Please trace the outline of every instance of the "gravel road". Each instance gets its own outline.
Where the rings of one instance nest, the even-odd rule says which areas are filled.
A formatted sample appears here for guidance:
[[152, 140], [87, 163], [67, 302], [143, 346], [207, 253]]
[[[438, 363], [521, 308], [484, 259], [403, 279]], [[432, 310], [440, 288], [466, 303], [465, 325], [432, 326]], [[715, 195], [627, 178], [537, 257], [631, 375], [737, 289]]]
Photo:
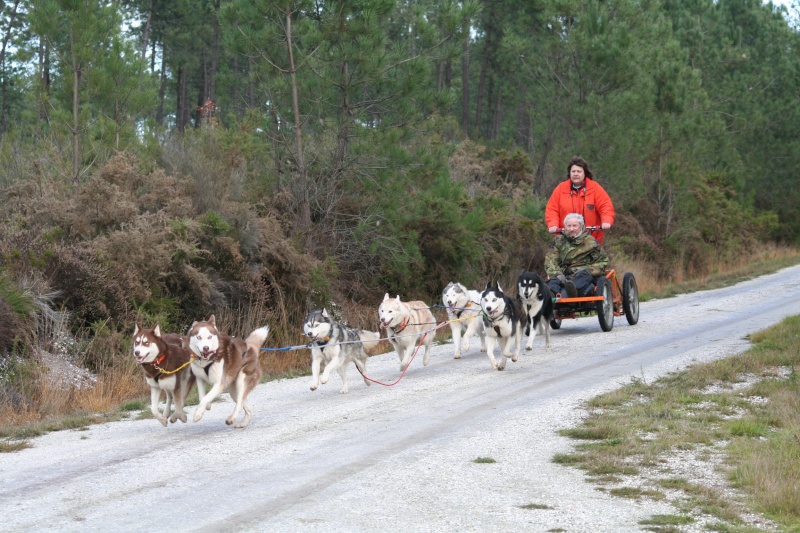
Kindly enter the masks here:
[[[586, 483], [581, 471], [551, 463], [554, 454], [571, 452], [572, 442], [556, 432], [580, 422], [582, 402], [637, 378], [649, 380], [696, 362], [735, 354], [747, 348], [745, 336], [800, 312], [800, 266], [731, 287], [642, 303], [640, 324], [632, 327], [620, 316], [611, 332], [603, 333], [595, 317], [567, 321], [552, 336], [552, 349], [545, 350], [543, 336], [537, 336], [533, 349], [501, 372], [492, 370], [476, 339], [461, 360], [453, 360], [451, 343], [434, 346], [429, 367], [416, 358], [402, 381], [394, 387], [366, 386], [351, 365], [349, 395], [339, 395], [341, 384], [338, 374], [314, 393], [308, 389], [309, 377], [260, 384], [250, 398], [256, 412], [249, 428], [235, 431], [223, 423], [233, 407], [226, 394], [199, 423], [179, 423], [164, 429], [156, 420], [131, 420], [92, 426], [86, 430], [55, 432], [32, 440], [33, 448], [0, 455], [0, 531], [249, 531], [358, 532], [391, 530], [417, 532], [485, 531], [504, 532], [563, 530], [568, 532], [641, 531], [640, 519], [676, 512], [668, 503], [615, 498]], [[388, 383], [399, 377], [399, 362], [394, 352], [369, 358], [368, 375]], [[496, 463], [474, 463], [477, 457], [491, 457]], [[530, 503], [543, 509], [522, 508]]]

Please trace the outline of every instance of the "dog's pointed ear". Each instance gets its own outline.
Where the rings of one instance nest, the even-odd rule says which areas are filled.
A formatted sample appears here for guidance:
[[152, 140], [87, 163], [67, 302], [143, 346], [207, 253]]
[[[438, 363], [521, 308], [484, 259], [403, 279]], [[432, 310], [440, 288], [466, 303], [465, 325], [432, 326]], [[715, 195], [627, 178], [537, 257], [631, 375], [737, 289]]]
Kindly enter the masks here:
[[390, 297], [388, 293], [385, 293], [385, 295], [383, 301], [386, 301], [390, 299]]
[[153, 330], [154, 336], [160, 338], [161, 336], [160, 330], [160, 326], [158, 323]]
[[211, 325], [215, 327], [215, 315], [212, 314], [209, 318], [208, 321]]
[[135, 329], [133, 335], [136, 336], [140, 330], [141, 329], [138, 323], [135, 323]]
[[401, 302], [401, 299], [399, 293], [396, 297], [396, 301], [399, 302]]
[[499, 292], [502, 292], [502, 289], [499, 283], [500, 282], [496, 282], [496, 287]]
[[489, 290], [491, 287], [491, 282], [487, 282], [485, 290]]
[[198, 322], [197, 321], [193, 321], [192, 326], [191, 324], [190, 330], [196, 326]]
[[323, 308], [322, 313], [321, 313], [323, 317], [328, 318], [328, 313], [326, 308]]

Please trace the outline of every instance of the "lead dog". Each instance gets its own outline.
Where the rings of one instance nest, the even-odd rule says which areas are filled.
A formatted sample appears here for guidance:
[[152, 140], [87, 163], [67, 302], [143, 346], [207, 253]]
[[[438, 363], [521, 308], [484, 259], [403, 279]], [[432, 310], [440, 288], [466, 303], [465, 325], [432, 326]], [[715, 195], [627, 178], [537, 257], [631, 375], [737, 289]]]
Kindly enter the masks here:
[[383, 301], [379, 307], [380, 329], [386, 329], [387, 338], [395, 349], [401, 361], [400, 370], [405, 371], [410, 363], [418, 341], [425, 346], [423, 365], [427, 366], [429, 362], [430, 347], [435, 335], [436, 321], [427, 305], [421, 301], [401, 302], [399, 294], [394, 300], [386, 293]]
[[[201, 419], [213, 400], [228, 388], [235, 405], [233, 412], [226, 420], [226, 424], [233, 425], [243, 408], [245, 412], [243, 420], [234, 426], [241, 429], [248, 425], [252, 417], [252, 410], [247, 401], [247, 396], [261, 379], [262, 371], [259, 361], [259, 353], [267, 338], [270, 328], [266, 326], [254, 330], [244, 341], [219, 332], [216, 326], [214, 314], [206, 321], [194, 322], [189, 331], [189, 346], [195, 358], [192, 363], [191, 368], [197, 380], [200, 401], [194, 413], [193, 419], [195, 423]], [[205, 384], [212, 386], [206, 395]]]
[[480, 303], [481, 293], [476, 290], [468, 290], [462, 283], [452, 282], [443, 289], [442, 300], [447, 312], [455, 350], [454, 359], [460, 359], [462, 347], [462, 331], [464, 331], [463, 340], [463, 350], [470, 350], [470, 339], [477, 331], [481, 342], [481, 351], [486, 352], [485, 328], [480, 317], [481, 313]]
[[[376, 332], [355, 329], [347, 327], [331, 318], [325, 308], [308, 312], [304, 322], [304, 334], [311, 340], [312, 362], [312, 379], [310, 387], [312, 391], [317, 389], [320, 383], [326, 384], [332, 371], [337, 370], [343, 381], [343, 387], [339, 393], [346, 394], [349, 388], [346, 373], [350, 361], [354, 363], [362, 375], [366, 374], [366, 364], [368, 356], [365, 349], [373, 350], [380, 341], [380, 334]], [[320, 379], [320, 368], [324, 361], [324, 369]], [[365, 376], [364, 381], [367, 386], [372, 384]]]
[[[151, 411], [154, 417], [166, 427], [169, 422], [175, 423], [179, 418], [183, 423], [188, 419], [183, 409], [186, 396], [195, 382], [195, 377], [189, 367], [192, 356], [191, 352], [180, 343], [180, 336], [173, 334], [161, 335], [159, 324], [153, 329], [142, 328], [137, 322], [133, 337], [133, 355], [144, 371], [146, 381], [151, 391]], [[162, 390], [166, 397], [163, 414], [157, 409]], [[170, 411], [174, 399], [175, 411], [170, 417]]]
[[[481, 306], [485, 315], [483, 320], [486, 328], [487, 340], [487, 354], [492, 367], [498, 370], [504, 370], [509, 355], [513, 363], [517, 361], [520, 354], [522, 339], [522, 334], [527, 324], [527, 316], [522, 310], [519, 302], [504, 293], [498, 283], [488, 283], [481, 297]], [[494, 345], [497, 339], [501, 350], [501, 359], [498, 364], [493, 353]], [[510, 349], [512, 342], [515, 345], [513, 355]]]
[[550, 321], [554, 319], [554, 306], [551, 291], [542, 278], [535, 272], [523, 271], [517, 279], [517, 298], [529, 319], [524, 333], [529, 337], [525, 350], [532, 350], [533, 344], [537, 329], [540, 333], [544, 332], [546, 339], [546, 348], [551, 348], [550, 335]]

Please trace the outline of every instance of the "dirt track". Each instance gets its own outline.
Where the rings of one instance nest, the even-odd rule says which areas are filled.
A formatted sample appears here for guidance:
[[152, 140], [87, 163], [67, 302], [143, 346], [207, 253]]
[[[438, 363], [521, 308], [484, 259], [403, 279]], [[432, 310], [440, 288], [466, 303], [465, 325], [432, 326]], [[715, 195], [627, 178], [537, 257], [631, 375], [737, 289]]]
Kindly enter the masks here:
[[[547, 531], [558, 527], [570, 532], [639, 531], [638, 521], [656, 513], [674, 513], [667, 503], [615, 499], [584, 482], [581, 471], [552, 464], [552, 455], [570, 451], [572, 443], [555, 432], [578, 423], [581, 401], [637, 378], [649, 380], [692, 363], [733, 354], [747, 348], [746, 335], [800, 312], [800, 266], [733, 287], [643, 303], [639, 325], [630, 326], [619, 316], [611, 333], [602, 333], [595, 317], [567, 321], [552, 337], [553, 349], [545, 351], [543, 337], [537, 336], [533, 349], [502, 372], [492, 370], [476, 339], [462, 360], [453, 360], [450, 343], [435, 347], [428, 368], [415, 358], [405, 378], [395, 387], [365, 386], [354, 367], [349, 368], [350, 393], [341, 396], [339, 375], [313, 393], [308, 387], [309, 376], [259, 385], [250, 399], [256, 413], [249, 428], [235, 431], [223, 423], [233, 407], [225, 395], [200, 422], [163, 427], [154, 420], [128, 421], [93, 426], [87, 430], [55, 432], [33, 440], [33, 448], [0, 456], [0, 531], [326, 531]], [[394, 352], [369, 359], [370, 376], [392, 382], [400, 373]], [[473, 459], [490, 456], [496, 463], [478, 465]], [[523, 509], [526, 504], [545, 505], [549, 509]]]

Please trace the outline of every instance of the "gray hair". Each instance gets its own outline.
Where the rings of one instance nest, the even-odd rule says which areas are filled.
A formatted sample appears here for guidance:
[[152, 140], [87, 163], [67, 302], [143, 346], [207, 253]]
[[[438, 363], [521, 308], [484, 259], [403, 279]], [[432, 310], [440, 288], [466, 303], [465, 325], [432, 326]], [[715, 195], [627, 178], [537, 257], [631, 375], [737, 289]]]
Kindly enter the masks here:
[[568, 213], [564, 219], [564, 227], [566, 227], [567, 221], [571, 219], [577, 219], [582, 229], [585, 228], [585, 223], [584, 218], [581, 214], [577, 213]]

